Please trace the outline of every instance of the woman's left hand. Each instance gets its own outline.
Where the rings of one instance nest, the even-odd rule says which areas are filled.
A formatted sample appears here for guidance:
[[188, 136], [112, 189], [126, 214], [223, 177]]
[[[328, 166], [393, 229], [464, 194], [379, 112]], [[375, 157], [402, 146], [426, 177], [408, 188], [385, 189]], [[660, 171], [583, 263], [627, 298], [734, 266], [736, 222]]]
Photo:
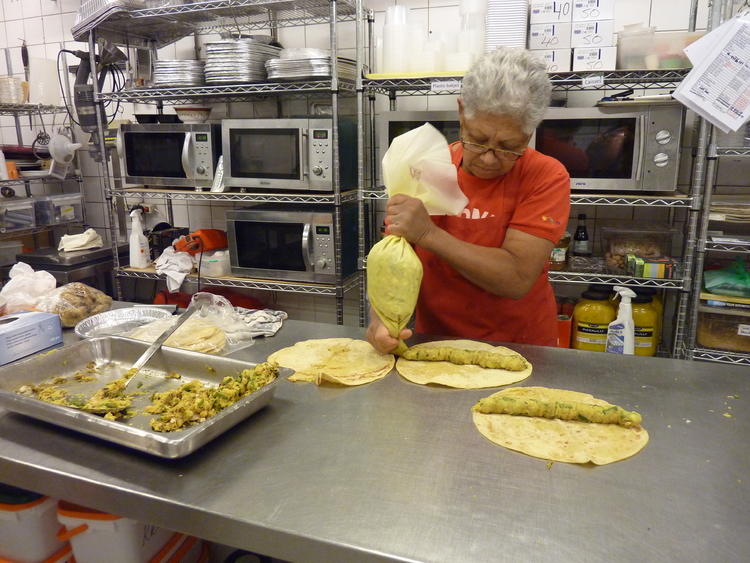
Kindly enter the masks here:
[[405, 238], [409, 243], [418, 244], [424, 237], [437, 228], [432, 221], [422, 201], [416, 198], [400, 194], [391, 197], [386, 204], [387, 215], [386, 220], [386, 233]]

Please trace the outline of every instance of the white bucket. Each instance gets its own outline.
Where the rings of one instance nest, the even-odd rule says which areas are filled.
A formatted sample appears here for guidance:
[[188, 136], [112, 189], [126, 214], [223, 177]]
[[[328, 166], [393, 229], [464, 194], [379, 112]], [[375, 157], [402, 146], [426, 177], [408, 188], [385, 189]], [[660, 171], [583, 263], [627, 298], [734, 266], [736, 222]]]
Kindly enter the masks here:
[[56, 516], [56, 501], [46, 496], [21, 504], [8, 504], [0, 503], [0, 559], [10, 560], [14, 563], [42, 563], [65, 547], [65, 542], [60, 540], [56, 536], [59, 526]]
[[57, 517], [63, 527], [58, 534], [58, 539], [69, 540], [77, 563], [142, 563], [149, 563], [168, 543], [174, 532], [148, 524], [98, 511], [60, 500], [57, 505]]
[[176, 533], [156, 556], [152, 559], [150, 563], [207, 563], [209, 555], [208, 545], [197, 538]]

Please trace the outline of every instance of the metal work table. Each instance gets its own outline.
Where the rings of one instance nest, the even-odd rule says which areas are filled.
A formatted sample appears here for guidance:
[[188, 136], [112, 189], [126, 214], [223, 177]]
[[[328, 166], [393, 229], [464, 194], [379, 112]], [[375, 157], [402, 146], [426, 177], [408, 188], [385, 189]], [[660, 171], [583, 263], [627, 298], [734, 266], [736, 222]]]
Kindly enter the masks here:
[[[282, 381], [271, 404], [190, 456], [175, 461], [157, 458], [0, 410], [0, 481], [124, 516], [297, 563], [401, 561], [453, 563], [554, 561], [577, 563], [607, 560], [652, 562], [747, 561], [750, 554], [750, 370], [745, 367], [514, 345], [535, 367], [531, 377], [519, 385], [538, 385], [583, 391], [642, 414], [651, 442], [637, 456], [604, 467], [549, 463], [489, 443], [473, 426], [470, 409], [477, 399], [495, 390], [460, 390], [417, 386], [392, 373], [383, 380], [357, 388], [325, 388]], [[236, 354], [251, 361], [263, 361], [269, 353], [303, 339], [339, 336], [364, 337], [364, 329], [287, 320], [278, 334]]]

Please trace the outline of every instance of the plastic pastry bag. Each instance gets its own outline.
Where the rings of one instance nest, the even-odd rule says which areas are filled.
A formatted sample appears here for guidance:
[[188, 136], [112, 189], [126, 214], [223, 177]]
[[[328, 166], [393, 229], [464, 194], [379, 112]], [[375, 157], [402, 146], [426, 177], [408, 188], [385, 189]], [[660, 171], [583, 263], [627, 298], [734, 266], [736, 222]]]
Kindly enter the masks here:
[[57, 282], [53, 275], [43, 270], [35, 272], [32, 267], [22, 261], [12, 267], [9, 273], [9, 280], [0, 291], [0, 296], [6, 297], [6, 313], [10, 314], [22, 310], [34, 309], [40, 298], [55, 289]]
[[[254, 344], [251, 329], [225, 297], [201, 291], [192, 297], [192, 301], [200, 301], [200, 309], [168, 338], [163, 345], [167, 346], [223, 356]], [[123, 334], [124, 336], [153, 343], [169, 326], [178, 321], [178, 315], [156, 320], [148, 324]]]
[[[371, 306], [387, 327], [391, 336], [397, 339], [401, 330], [405, 328], [415, 310], [423, 273], [422, 264], [410, 244], [401, 237], [388, 235], [372, 247], [367, 257], [367, 276], [368, 294]], [[408, 347], [401, 340], [393, 353], [399, 355]]]
[[432, 124], [426, 123], [421, 126], [397, 137], [393, 140], [382, 161], [383, 176], [388, 196], [403, 194], [421, 199], [430, 215], [457, 215], [464, 209], [469, 200], [458, 187], [456, 166], [452, 164], [450, 149], [444, 136]]
[[733, 263], [723, 268], [714, 270], [708, 270], [704, 272], [704, 284], [707, 291], [717, 295], [721, 295], [743, 297], [750, 297], [750, 273], [741, 257], [738, 256]]

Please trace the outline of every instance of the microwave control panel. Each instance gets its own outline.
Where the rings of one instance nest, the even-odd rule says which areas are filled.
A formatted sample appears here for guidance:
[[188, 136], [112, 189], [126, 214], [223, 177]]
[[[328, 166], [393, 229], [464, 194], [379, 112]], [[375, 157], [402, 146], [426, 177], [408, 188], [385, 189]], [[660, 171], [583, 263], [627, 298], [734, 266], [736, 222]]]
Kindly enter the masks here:
[[333, 224], [313, 223], [312, 226], [313, 231], [312, 242], [313, 246], [312, 257], [313, 261], [312, 265], [316, 274], [321, 273], [336, 274], [336, 265], [334, 251]]
[[195, 179], [204, 180], [213, 180], [213, 172], [212, 168], [213, 156], [213, 151], [209, 133], [197, 132], [192, 133], [193, 141], [189, 146], [190, 155], [189, 162]]
[[311, 128], [309, 132], [309, 153], [308, 157], [310, 178], [309, 179], [311, 189], [326, 189], [326, 186], [330, 187], [332, 181], [333, 165], [332, 132], [331, 128]]

